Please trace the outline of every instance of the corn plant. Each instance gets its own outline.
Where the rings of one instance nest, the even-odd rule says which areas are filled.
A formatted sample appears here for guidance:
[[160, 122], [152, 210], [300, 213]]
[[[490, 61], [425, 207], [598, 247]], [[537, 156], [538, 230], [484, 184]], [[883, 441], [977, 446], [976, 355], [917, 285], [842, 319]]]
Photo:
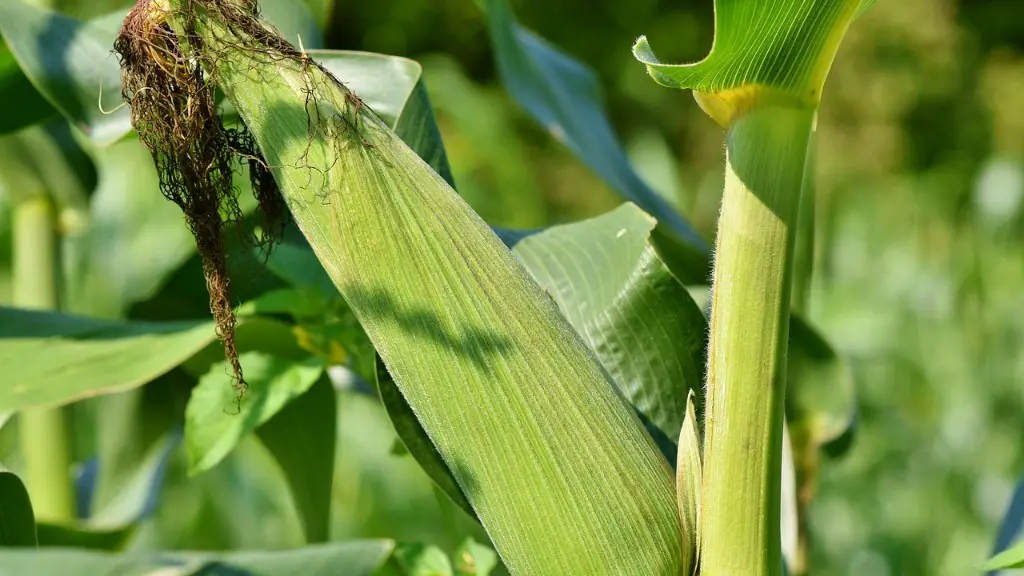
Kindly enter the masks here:
[[[10, 185], [33, 192], [18, 207], [19, 306], [52, 310], [3, 309], [1, 362], [11, 371], [10, 384], [0, 387], [0, 413], [18, 413], [27, 490], [16, 475], [0, 472], [0, 510], [14, 528], [2, 534], [8, 546], [55, 545], [123, 549], [146, 516], [179, 441], [169, 425], [146, 445], [138, 470], [110, 472], [117, 457], [104, 454], [90, 517], [74, 521], [62, 405], [101, 395], [94, 417], [135, 408], [145, 397], [111, 394], [184, 382], [184, 464], [190, 475], [211, 474], [252, 433], [279, 467], [308, 546], [294, 551], [107, 555], [84, 552], [0, 551], [0, 572], [49, 574], [75, 563], [89, 574], [166, 569], [191, 573], [224, 566], [252, 574], [548, 574], [775, 574], [807, 572], [805, 533], [784, 547], [783, 522], [806, 514], [783, 479], [784, 468], [811, 486], [819, 449], [847, 440], [852, 420], [847, 402], [831, 420], [801, 392], [822, 384], [847, 393], [851, 378], [828, 344], [791, 311], [801, 311], [810, 269], [795, 247], [813, 242], [805, 210], [812, 201], [814, 127], [826, 77], [844, 33], [867, 3], [862, 0], [717, 0], [714, 44], [706, 59], [685, 66], [660, 63], [642, 36], [632, 52], [660, 85], [692, 90], [698, 105], [726, 131], [725, 187], [714, 249], [631, 169], [598, 103], [596, 80], [587, 70], [517, 24], [505, 0], [487, 0], [485, 7], [500, 74], [515, 99], [629, 203], [595, 219], [530, 231], [491, 228], [458, 195], [416, 63], [382, 55], [322, 50], [314, 18], [279, 18], [255, 0], [139, 0], [133, 9], [86, 23], [18, 3], [0, 7], [0, 28], [34, 89], [77, 130], [79, 144], [115, 175], [105, 151], [142, 156], [147, 210], [175, 223], [173, 252], [148, 276], [134, 277], [103, 312], [61, 306], [58, 284], [58, 235], [78, 251], [78, 285], [103, 282], [102, 260], [54, 220], [54, 205], [96, 217], [93, 205], [60, 197], [61, 186], [29, 163], [10, 167]], [[468, 539], [451, 558], [433, 548], [378, 540], [328, 544], [340, 367], [351, 386], [371, 392], [387, 413], [402, 445], [489, 547]], [[203, 276], [211, 319], [124, 320], [139, 284], [159, 285], [187, 257], [189, 234], [195, 241], [193, 284]], [[31, 40], [42, 29], [58, 30], [67, 50], [115, 49], [118, 58], [96, 68], [63, 65]], [[233, 267], [248, 258], [274, 275], [273, 289], [246, 294]], [[703, 282], [712, 269], [709, 322], [684, 285]], [[993, 569], [1019, 563], [1019, 547], [993, 559]], [[11, 150], [21, 150], [38, 126], [17, 134]]]

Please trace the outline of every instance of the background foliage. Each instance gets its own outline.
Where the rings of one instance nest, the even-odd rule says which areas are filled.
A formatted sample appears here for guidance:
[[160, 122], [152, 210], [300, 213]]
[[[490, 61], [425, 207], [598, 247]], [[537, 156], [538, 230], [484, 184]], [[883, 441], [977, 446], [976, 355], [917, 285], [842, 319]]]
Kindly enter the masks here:
[[[840, 50], [825, 90], [820, 120], [816, 265], [808, 315], [852, 362], [858, 386], [859, 428], [852, 450], [841, 460], [826, 463], [811, 517], [815, 574], [970, 574], [988, 557], [998, 525], [1024, 467], [1024, 353], [1024, 27], [1013, 1], [908, 0], [880, 2], [857, 21]], [[421, 62], [459, 191], [492, 226], [539, 228], [605, 213], [620, 202], [607, 185], [526, 115], [500, 85], [482, 11], [470, 0], [307, 1], [323, 28], [324, 46], [409, 56]], [[642, 31], [656, 42], [665, 61], [694, 60], [704, 55], [713, 35], [711, 2], [672, 0], [594, 0], [582, 11], [577, 2], [520, 0], [512, 5], [522, 23], [596, 70], [614, 128], [646, 182], [682, 211], [706, 239], [712, 239], [721, 186], [721, 132], [685, 94], [655, 86], [628, 52], [632, 40]], [[358, 381], [339, 395], [333, 496], [328, 521], [331, 540], [377, 537], [434, 544], [452, 554], [468, 536], [487, 539], [402, 451], [381, 405], [358, 390]], [[303, 543], [303, 520], [266, 445], [246, 435], [237, 448], [206, 473], [189, 479], [185, 450], [170, 459], [159, 505], [131, 542], [134, 549], [282, 548]], [[133, 432], [117, 429], [114, 405], [142, 403], [168, 418], [182, 412], [189, 384], [173, 384], [206, 373], [209, 363], [189, 376], [179, 369], [164, 376], [171, 385], [75, 404], [77, 458], [85, 475], [98, 447], [110, 446], [126, 460], [152, 443], [126, 440]], [[175, 251], [180, 229], [132, 243], [99, 235], [93, 240], [107, 250], [146, 247], [183, 266], [127, 311], [140, 319], [205, 318], [206, 304], [196, 262]], [[77, 311], [117, 317], [127, 281], [112, 288], [94, 279]], [[0, 302], [10, 302], [10, 222], [0, 201]], [[79, 17], [93, 17], [121, 7], [122, 2], [61, 0], [56, 8]], [[101, 157], [77, 172], [87, 195], [97, 196], [110, 186]], [[244, 296], [282, 283], [256, 268], [236, 283]], [[0, 430], [0, 461], [13, 452], [13, 426]], [[108, 251], [102, 278], [115, 279], [118, 258]], [[92, 425], [88, 413], [103, 407], [106, 425]], [[147, 162], [134, 148], [116, 158]]]

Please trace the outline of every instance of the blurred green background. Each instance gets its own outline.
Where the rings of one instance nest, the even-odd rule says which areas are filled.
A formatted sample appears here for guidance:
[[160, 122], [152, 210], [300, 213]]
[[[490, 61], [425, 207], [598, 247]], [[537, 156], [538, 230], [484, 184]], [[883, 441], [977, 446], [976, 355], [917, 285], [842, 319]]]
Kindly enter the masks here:
[[[843, 459], [826, 462], [810, 520], [814, 538], [812, 574], [897, 575], [974, 573], [990, 552], [996, 528], [1024, 466], [1024, 25], [1019, 0], [881, 0], [853, 25], [839, 52], [826, 86], [819, 121], [817, 240], [809, 316], [853, 365], [858, 385], [860, 420], [854, 447]], [[308, 0], [324, 27], [327, 47], [406, 55], [421, 62], [460, 192], [489, 223], [516, 228], [538, 227], [600, 214], [618, 204], [618, 197], [522, 111], [498, 83], [483, 14], [471, 0]], [[698, 60], [710, 46], [713, 30], [712, 0], [589, 0], [518, 0], [512, 3], [522, 23], [596, 71], [604, 88], [609, 117], [639, 172], [659, 192], [668, 197], [709, 240], [713, 238], [723, 171], [722, 132], [686, 94], [656, 86], [629, 53], [632, 40], [646, 33], [667, 61]], [[342, 394], [331, 538], [382, 537], [433, 542], [451, 551], [473, 526], [439, 494], [411, 459], [398, 453], [388, 419], [376, 402], [355, 392]], [[301, 544], [295, 512], [271, 459], [253, 438], [211, 472], [186, 482], [183, 463], [173, 463], [157, 514], [133, 546], [180, 548], [280, 547]], [[10, 302], [10, 223], [5, 211], [0, 221], [0, 302]], [[124, 2], [67, 0], [57, 8], [80, 17], [97, 16]], [[195, 271], [178, 273], [168, 282], [199, 294], [199, 314], [203, 313], [202, 281]]]

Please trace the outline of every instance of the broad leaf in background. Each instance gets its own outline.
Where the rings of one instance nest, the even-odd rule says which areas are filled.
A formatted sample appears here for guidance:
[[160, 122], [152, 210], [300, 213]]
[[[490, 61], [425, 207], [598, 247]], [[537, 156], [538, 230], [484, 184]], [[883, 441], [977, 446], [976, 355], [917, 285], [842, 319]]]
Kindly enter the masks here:
[[[0, 4], [0, 31], [16, 61], [36, 89], [63, 115], [99, 146], [107, 146], [131, 132], [130, 112], [121, 99], [121, 80], [118, 60], [112, 51], [114, 40], [126, 13], [126, 9], [88, 21], [84, 21], [26, 3], [22, 0], [6, 0]], [[264, 0], [261, 4], [264, 15], [286, 38], [295, 43], [300, 35], [305, 48], [318, 48], [322, 46], [322, 35], [307, 7], [300, 0]]]
[[0, 371], [4, 376], [0, 386], [0, 410], [19, 410], [27, 407], [65, 404], [79, 399], [137, 387], [159, 376], [188, 359], [215, 339], [212, 323], [204, 321], [157, 322], [118, 322], [0, 307]]
[[36, 523], [32, 506], [27, 490], [18, 476], [10, 472], [0, 470], [0, 547], [35, 547], [37, 543]]
[[507, 0], [486, 0], [490, 33], [499, 70], [503, 83], [516, 100], [553, 135], [567, 146], [578, 158], [610, 184], [623, 198], [634, 203], [657, 220], [659, 226], [668, 232], [664, 237], [664, 249], [672, 260], [680, 263], [673, 269], [684, 282], [705, 282], [707, 277], [708, 247], [701, 237], [670, 204], [645, 183], [634, 170], [615, 136], [602, 108], [599, 85], [593, 72], [516, 23]]
[[498, 232], [539, 285], [547, 291], [576, 330], [584, 339], [631, 404], [675, 443], [685, 418], [688, 393], [693, 390], [698, 411], [703, 407], [704, 348], [707, 325], [701, 312], [688, 293], [663, 264], [649, 242], [655, 221], [634, 205], [627, 203], [606, 214], [589, 220], [529, 233]]
[[454, 553], [454, 566], [456, 576], [488, 576], [497, 567], [498, 561], [497, 556], [491, 548], [477, 542], [471, 538], [467, 538]]
[[[75, 548], [105, 551], [119, 551], [124, 549], [136, 533], [137, 526], [132, 524], [110, 529], [97, 529], [42, 522], [38, 524], [37, 529], [40, 547], [55, 548]], [[4, 568], [0, 565], [0, 575]]]
[[106, 148], [91, 147], [90, 153], [97, 167], [98, 182], [88, 207], [88, 221], [83, 234], [68, 240], [75, 245], [74, 275], [72, 282], [76, 288], [70, 295], [69, 309], [76, 312], [115, 317], [123, 315], [130, 304], [149, 298], [176, 268], [195, 252], [195, 243], [177, 207], [159, 193], [159, 181], [149, 153], [134, 137], [114, 143]]
[[323, 364], [314, 358], [299, 362], [258, 352], [245, 352], [238, 357], [246, 373], [247, 389], [242, 395], [233, 386], [231, 373], [226, 361], [215, 363], [193, 391], [185, 412], [185, 438], [191, 475], [200, 473], [217, 464], [244, 436], [279, 412], [286, 404], [306, 392], [323, 372]]
[[64, 549], [37, 551], [0, 550], [0, 575], [65, 576], [69, 574], [80, 574], [92, 576], [185, 576], [189, 575], [218, 576], [343, 576], [371, 576], [391, 554], [394, 543], [388, 540], [369, 540], [330, 544], [283, 551], [235, 552], [214, 554], [192, 553], [162, 553], [148, 557], [137, 555], [120, 555]]
[[0, 42], [0, 102], [13, 103], [19, 103], [15, 106], [6, 106], [0, 113], [0, 134], [10, 133], [43, 121], [55, 116], [57, 112], [49, 102], [41, 96], [25, 75], [18, 64], [13, 55], [4, 43]]
[[257, 435], [279, 464], [289, 485], [303, 525], [307, 543], [327, 542], [329, 532], [332, 485], [334, 466], [336, 432], [338, 415], [336, 392], [328, 379], [322, 375], [306, 393], [295, 399], [256, 430]]
[[133, 475], [120, 486], [118, 492], [105, 502], [102, 508], [93, 512], [88, 521], [89, 528], [111, 531], [117, 531], [143, 520], [151, 514], [155, 508], [171, 456], [180, 443], [181, 435], [180, 431], [168, 433], [161, 441], [154, 444], [136, 468]]
[[[88, 137], [99, 145], [109, 145], [130, 131], [129, 109], [120, 106], [120, 75], [117, 60], [111, 53], [114, 37], [119, 27], [119, 19], [112, 16], [86, 22], [16, 0], [9, 0], [0, 4], [0, 31], [25, 74], [44, 97]], [[100, 106], [111, 113], [101, 112]]]
[[[497, 238], [444, 181], [363, 106], [316, 69], [296, 60], [234, 50], [213, 32], [202, 36], [225, 92], [252, 131], [299, 226], [380, 353], [401, 390], [468, 497], [513, 574], [570, 573], [673, 574], [679, 571], [680, 538], [670, 468], [583, 342]], [[308, 81], [322, 117], [346, 119], [355, 130], [332, 131], [333, 137], [309, 139]], [[511, 488], [506, 481], [512, 474], [523, 480]]]
[[[993, 558], [985, 566], [985, 570], [990, 570], [989, 575], [994, 576], [998, 574], [998, 570], [1013, 567], [1003, 562], [1019, 558], [1018, 562], [1024, 563], [1024, 480], [1020, 480], [1015, 490], [1000, 527], [993, 550]], [[1016, 546], [1012, 543], [1019, 541]], [[1020, 567], [1024, 567], [1023, 563]]]

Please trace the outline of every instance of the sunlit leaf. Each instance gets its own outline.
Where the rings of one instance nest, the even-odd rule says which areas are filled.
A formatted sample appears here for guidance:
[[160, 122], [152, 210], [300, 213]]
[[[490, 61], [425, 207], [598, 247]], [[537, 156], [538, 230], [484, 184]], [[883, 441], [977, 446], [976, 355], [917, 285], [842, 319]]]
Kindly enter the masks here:
[[336, 393], [328, 378], [321, 376], [306, 393], [293, 400], [256, 430], [257, 435], [278, 462], [289, 485], [304, 527], [307, 542], [312, 543], [328, 541], [331, 513], [331, 496], [333, 481], [337, 416]]
[[18, 476], [10, 472], [0, 470], [0, 547], [35, 547], [37, 543], [36, 523], [32, 506], [27, 490]]
[[165, 322], [114, 322], [50, 313], [0, 307], [0, 373], [5, 374], [0, 389], [0, 410], [19, 410], [27, 407], [63, 404], [79, 399], [128, 389], [142, 385], [183, 362], [215, 339], [212, 323], [201, 321]]
[[708, 249], [704, 240], [669, 204], [638, 176], [618, 142], [602, 107], [600, 90], [597, 79], [592, 71], [517, 24], [507, 0], [486, 0], [487, 12], [491, 37], [499, 70], [504, 84], [515, 99], [539, 122], [625, 199], [634, 203], [657, 220], [659, 227], [665, 231], [665, 247], [679, 263], [677, 274], [685, 274], [684, 281], [706, 281]]
[[819, 102], [824, 81], [840, 42], [863, 0], [826, 0], [811, 2], [788, 0], [715, 1], [715, 37], [711, 51], [703, 60], [690, 64], [663, 64], [656, 58], [645, 37], [639, 37], [633, 48], [634, 56], [646, 65], [651, 77], [664, 86], [694, 90], [698, 101], [706, 112], [723, 126], [728, 126], [732, 118], [754, 104], [755, 97], [760, 105], [770, 101], [814, 108]]
[[1024, 568], [1024, 541], [1020, 541], [1010, 548], [996, 555], [987, 561], [982, 568], [985, 570], [997, 570], [1017, 568]]
[[0, 574], [44, 576], [64, 576], [71, 573], [93, 576], [186, 576], [194, 575], [213, 576], [351, 576], [371, 576], [390, 554], [394, 544], [385, 540], [336, 543], [282, 551], [234, 552], [215, 554], [189, 553], [162, 553], [149, 556], [134, 555], [121, 555], [65, 549], [52, 549], [37, 551], [0, 550]]
[[[380, 353], [397, 384], [463, 489], [513, 573], [578, 573], [673, 574], [679, 571], [680, 538], [669, 467], [595, 359], [543, 291], [530, 279], [496, 237], [443, 180], [368, 111], [314, 67], [303, 67], [301, 60], [266, 59], [247, 51], [235, 51], [217, 40], [217, 24], [206, 21], [216, 31], [205, 35], [204, 49], [216, 51], [222, 87], [255, 136], [299, 226]], [[309, 139], [308, 78], [316, 77], [313, 97], [321, 117], [348, 119], [357, 129]], [[522, 480], [511, 487], [506, 480], [514, 475]]]
[[225, 362], [214, 364], [193, 391], [185, 412], [185, 437], [191, 475], [200, 473], [217, 464], [248, 433], [268, 420], [288, 403], [306, 392], [320, 376], [324, 365], [315, 359], [299, 362], [255, 352], [240, 354], [239, 358], [245, 371], [248, 387], [243, 395], [234, 389], [231, 371]]

